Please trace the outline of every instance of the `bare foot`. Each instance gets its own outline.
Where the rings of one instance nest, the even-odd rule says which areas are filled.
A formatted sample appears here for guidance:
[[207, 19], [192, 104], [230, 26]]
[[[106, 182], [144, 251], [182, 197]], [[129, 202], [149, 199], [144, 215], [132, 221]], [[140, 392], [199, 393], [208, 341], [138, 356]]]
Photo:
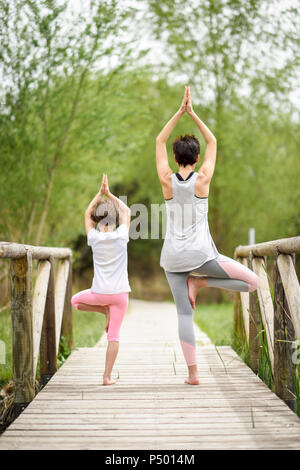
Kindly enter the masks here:
[[114, 380], [113, 380], [109, 377], [103, 377], [103, 385], [105, 385], [106, 386], [115, 384], [118, 381]]
[[205, 278], [190, 276], [189, 276], [187, 281], [188, 287], [188, 295], [193, 309], [195, 309], [195, 304], [197, 295], [199, 288], [205, 286], [206, 282]]
[[183, 382], [190, 385], [199, 385], [200, 383], [200, 382], [197, 376], [192, 376], [190, 377]]
[[104, 313], [106, 316], [108, 312], [109, 314], [109, 306], [107, 305], [98, 305], [97, 308], [100, 313]]

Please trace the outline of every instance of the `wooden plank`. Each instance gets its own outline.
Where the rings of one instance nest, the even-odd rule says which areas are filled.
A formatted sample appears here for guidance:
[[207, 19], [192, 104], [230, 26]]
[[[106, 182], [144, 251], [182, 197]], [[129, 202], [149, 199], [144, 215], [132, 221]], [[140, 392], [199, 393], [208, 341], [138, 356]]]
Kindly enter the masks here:
[[[183, 383], [186, 373], [186, 367], [177, 336], [176, 313], [174, 305], [167, 303], [165, 312], [161, 302], [158, 309], [154, 303], [147, 304], [146, 310], [140, 310], [145, 304], [141, 302], [132, 302], [130, 313], [126, 316], [121, 337], [120, 354], [115, 365], [114, 374], [119, 373], [118, 383], [111, 387], [103, 387], [100, 382], [105, 356], [105, 337], [98, 343], [100, 347], [79, 349], [75, 351], [15, 422], [6, 430], [0, 440], [0, 449], [158, 449], [236, 449], [243, 448], [264, 449], [299, 448], [300, 422], [296, 416], [247, 366], [230, 347], [201, 346], [196, 349], [201, 383], [199, 387], [190, 387]], [[139, 324], [139, 338], [134, 338], [133, 331]], [[151, 341], [157, 332], [158, 341]], [[173, 364], [177, 371], [175, 376]]]
[[50, 273], [51, 265], [49, 261], [43, 260], [38, 263], [38, 271], [37, 278], [35, 284], [33, 299], [33, 350], [34, 372], [34, 378], [36, 375], [36, 371], [38, 359], [41, 336], [44, 314]]
[[292, 343], [295, 339], [295, 335], [287, 301], [278, 266], [277, 259], [274, 266], [274, 389], [276, 394], [286, 402], [291, 409], [295, 410], [296, 406], [294, 381], [295, 371], [295, 366], [292, 362]]
[[292, 322], [294, 327], [297, 339], [300, 339], [300, 288], [298, 278], [296, 273], [294, 264], [293, 259], [291, 255], [286, 255], [280, 254], [277, 258], [277, 264], [281, 279], [284, 288], [286, 299], [288, 304]]
[[260, 285], [257, 291], [259, 301], [259, 305], [267, 340], [269, 355], [272, 368], [272, 371], [274, 371], [274, 311], [273, 300], [271, 294], [265, 263], [263, 257], [253, 257], [252, 264], [254, 272], [256, 273], [260, 280]]
[[27, 255], [15, 260], [11, 260], [11, 305], [12, 327], [13, 359], [13, 378], [15, 386], [15, 415], [21, 412], [34, 397], [35, 390], [34, 386], [33, 347], [32, 303], [32, 258], [29, 252]]
[[48, 259], [50, 255], [55, 258], [62, 259], [68, 258], [72, 256], [72, 251], [68, 248], [44, 247], [39, 247], [28, 245], [9, 242], [0, 242], [0, 258], [6, 258], [15, 259], [24, 257], [27, 253], [31, 252], [32, 259]]
[[54, 290], [54, 264], [53, 257], [49, 257], [50, 269], [44, 317], [40, 345], [40, 372], [42, 385], [46, 384], [57, 370], [56, 344], [55, 321], [55, 313]]
[[66, 295], [69, 272], [70, 265], [69, 260], [63, 260], [59, 261], [56, 278], [55, 287], [55, 317], [56, 339], [56, 354], [58, 354], [61, 331], [62, 321]]
[[236, 248], [234, 253], [234, 257], [248, 257], [251, 253], [255, 256], [276, 256], [279, 252], [289, 254], [300, 253], [300, 236], [295, 237], [285, 238], [282, 239], [265, 242], [252, 245], [242, 246], [241, 245]]

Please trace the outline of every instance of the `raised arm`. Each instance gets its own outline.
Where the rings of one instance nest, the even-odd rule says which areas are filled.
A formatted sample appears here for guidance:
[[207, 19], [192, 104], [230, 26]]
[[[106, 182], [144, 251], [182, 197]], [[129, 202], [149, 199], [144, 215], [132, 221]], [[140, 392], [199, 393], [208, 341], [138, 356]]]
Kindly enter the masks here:
[[95, 223], [91, 220], [91, 215], [93, 211], [97, 206], [101, 200], [103, 193], [103, 187], [104, 175], [103, 175], [101, 187], [99, 191], [90, 203], [85, 212], [85, 223], [86, 235], [93, 227], [94, 229]]
[[186, 110], [189, 115], [193, 120], [196, 124], [203, 136], [207, 144], [203, 162], [198, 172], [200, 176], [202, 176], [209, 181], [210, 181], [213, 175], [216, 161], [217, 143], [216, 138], [206, 125], [200, 119], [194, 111], [192, 107], [191, 97], [190, 93], [190, 89], [191, 88], [187, 87], [188, 100]]
[[103, 189], [103, 193], [110, 199], [115, 203], [119, 211], [119, 217], [120, 225], [125, 224], [129, 230], [130, 225], [131, 213], [131, 212], [128, 206], [122, 201], [111, 193], [109, 189], [108, 183], [108, 179], [106, 174], [104, 174]]
[[166, 178], [172, 174], [172, 170], [169, 166], [167, 152], [166, 147], [166, 143], [171, 133], [179, 120], [186, 110], [187, 100], [188, 97], [187, 92], [187, 87], [185, 87], [185, 92], [182, 103], [180, 108], [168, 122], [161, 131], [158, 135], [156, 139], [156, 164], [157, 168], [158, 176], [161, 182], [164, 182]]

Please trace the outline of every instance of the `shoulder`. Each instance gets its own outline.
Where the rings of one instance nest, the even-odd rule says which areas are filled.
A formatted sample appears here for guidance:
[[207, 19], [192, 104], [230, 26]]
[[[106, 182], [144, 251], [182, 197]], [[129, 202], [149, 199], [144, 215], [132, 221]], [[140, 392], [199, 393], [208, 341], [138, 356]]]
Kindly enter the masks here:
[[207, 177], [207, 175], [201, 172], [199, 172], [196, 177], [195, 182], [195, 195], [199, 197], [208, 197], [209, 190], [210, 184], [211, 179]]
[[160, 181], [164, 198], [165, 199], [169, 199], [173, 197], [172, 185], [172, 181], [174, 177], [174, 173], [169, 173], [164, 176], [165, 177], [160, 177]]
[[197, 177], [198, 182], [199, 181], [206, 182], [210, 182], [211, 179], [203, 170], [199, 169], [200, 170], [196, 173]]
[[159, 174], [159, 179], [162, 185], [166, 185], [171, 183], [172, 177], [174, 174], [171, 170], [169, 171], [163, 172]]
[[90, 247], [91, 246], [99, 239], [99, 235], [101, 238], [100, 232], [94, 228], [91, 228], [87, 233], [87, 243]]
[[117, 237], [115, 238], [123, 239], [127, 241], [129, 241], [129, 229], [126, 224], [121, 224], [116, 230]]

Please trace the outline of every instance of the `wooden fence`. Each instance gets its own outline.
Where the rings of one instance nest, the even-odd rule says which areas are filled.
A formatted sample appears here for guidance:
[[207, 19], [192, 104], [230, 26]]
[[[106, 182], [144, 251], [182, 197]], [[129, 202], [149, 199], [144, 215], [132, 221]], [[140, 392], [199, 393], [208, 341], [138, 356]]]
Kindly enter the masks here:
[[[35, 396], [35, 381], [39, 352], [40, 354], [40, 369], [41, 383], [45, 385], [57, 369], [57, 358], [61, 335], [68, 339], [68, 347], [72, 346], [72, 313], [71, 302], [72, 264], [72, 251], [66, 248], [38, 247], [6, 242], [0, 242], [0, 258], [10, 259], [11, 285], [12, 348], [13, 356], [13, 376], [15, 391], [14, 413], [17, 416]], [[36, 278], [33, 290], [33, 259], [38, 260]]]
[[[260, 277], [260, 285], [257, 291], [250, 293], [245, 292], [235, 293], [234, 314], [235, 335], [238, 341], [248, 345], [249, 351], [249, 365], [257, 374], [262, 360], [262, 339], [266, 345], [273, 379], [273, 390], [281, 398], [295, 411], [296, 407], [296, 397], [299, 392], [299, 366], [300, 356], [296, 340], [300, 340], [300, 287], [295, 268], [296, 253], [300, 253], [300, 236], [296, 237], [277, 240], [246, 246], [239, 246], [235, 249], [234, 258], [254, 271]], [[271, 257], [270, 265], [267, 266], [267, 256]], [[271, 276], [267, 273], [271, 268]]]

